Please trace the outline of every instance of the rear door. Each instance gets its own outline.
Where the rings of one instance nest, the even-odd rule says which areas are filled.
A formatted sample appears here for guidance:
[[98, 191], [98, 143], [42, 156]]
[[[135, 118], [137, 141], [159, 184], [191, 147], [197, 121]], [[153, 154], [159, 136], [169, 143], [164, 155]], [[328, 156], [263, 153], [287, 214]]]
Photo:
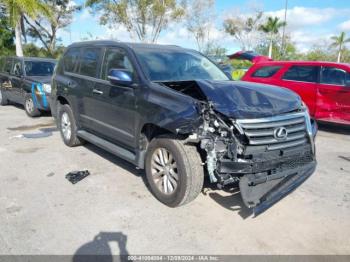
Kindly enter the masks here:
[[321, 70], [320, 79], [317, 96], [317, 118], [322, 120], [343, 123], [344, 121], [349, 124], [350, 120], [350, 73], [344, 68], [333, 66], [322, 66]]
[[134, 88], [131, 86], [123, 86], [111, 84], [107, 77], [108, 73], [111, 69], [119, 69], [128, 70], [131, 74], [135, 74], [132, 64], [125, 50], [117, 47], [109, 47], [111, 48], [106, 48], [102, 64], [101, 79], [97, 81], [93, 89], [89, 103], [89, 117], [91, 117], [95, 123], [96, 132], [108, 139], [130, 149], [134, 149], [135, 107], [135, 97]]
[[22, 104], [24, 103], [23, 84], [24, 84], [23, 77], [23, 60], [21, 59], [15, 58], [13, 62], [13, 65], [10, 78], [11, 79], [12, 87], [12, 100], [16, 102]]
[[276, 84], [287, 88], [299, 94], [308, 107], [311, 115], [314, 116], [316, 108], [316, 97], [318, 85], [319, 74], [320, 66], [309, 65], [301, 64], [303, 65], [294, 64], [288, 66], [284, 68], [284, 72], [281, 72], [281, 76], [279, 80]]

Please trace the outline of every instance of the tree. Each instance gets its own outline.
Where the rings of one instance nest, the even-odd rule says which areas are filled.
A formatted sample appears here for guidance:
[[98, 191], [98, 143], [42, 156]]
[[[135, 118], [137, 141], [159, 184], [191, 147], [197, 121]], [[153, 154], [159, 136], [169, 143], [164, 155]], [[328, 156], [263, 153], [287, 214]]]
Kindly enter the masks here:
[[278, 35], [280, 28], [284, 27], [286, 24], [286, 22], [282, 21], [277, 17], [268, 17], [268, 18], [265, 24], [260, 25], [260, 27], [259, 29], [263, 32], [268, 35], [269, 45], [269, 51], [268, 55], [271, 59], [272, 58], [273, 44], [275, 37]]
[[263, 15], [263, 11], [255, 10], [253, 15], [248, 17], [243, 15], [236, 15], [224, 20], [223, 26], [225, 32], [235, 38], [235, 40], [239, 43], [242, 50], [251, 50], [255, 48], [259, 41], [259, 30], [261, 19]]
[[49, 10], [46, 7], [44, 3], [40, 0], [1, 0], [9, 15], [9, 20], [11, 27], [15, 28], [15, 34], [16, 56], [23, 56], [22, 36], [23, 32], [23, 19], [25, 15], [33, 19], [37, 17], [41, 13], [45, 14], [49, 16], [50, 14]]
[[178, 21], [182, 17], [184, 16], [184, 7], [176, 0], [87, 0], [86, 6], [91, 7], [93, 11], [102, 12], [100, 19], [100, 23], [103, 25], [109, 24], [110, 25], [120, 24], [124, 26], [133, 38], [137, 37], [141, 41], [155, 43], [157, 40], [161, 32], [167, 28], [170, 22]]
[[212, 27], [212, 21], [214, 20], [215, 12], [215, 0], [192, 0], [191, 5], [187, 7], [186, 14], [185, 19], [186, 17], [186, 25], [187, 29], [194, 37], [196, 41], [197, 45], [199, 51], [203, 51], [210, 42], [210, 31]]
[[338, 53], [337, 62], [339, 63], [341, 61], [341, 57], [343, 49], [345, 45], [345, 44], [350, 42], [350, 38], [346, 38], [346, 34], [345, 32], [341, 32], [339, 36], [332, 36], [331, 38], [333, 41], [334, 42], [330, 45], [333, 47], [338, 48]]
[[0, 5], [0, 56], [8, 55], [14, 53], [14, 47], [15, 49], [14, 42], [14, 32], [12, 28], [10, 26], [8, 21], [8, 17], [3, 6]]
[[27, 34], [35, 40], [39, 40], [45, 49], [48, 56], [55, 57], [56, 55], [57, 43], [59, 39], [57, 39], [57, 32], [62, 29], [68, 26], [72, 21], [74, 12], [81, 9], [76, 5], [72, 5], [70, 0], [43, 0], [46, 6], [50, 9], [52, 14], [51, 16], [39, 15], [34, 19], [24, 16], [25, 21], [28, 25]]

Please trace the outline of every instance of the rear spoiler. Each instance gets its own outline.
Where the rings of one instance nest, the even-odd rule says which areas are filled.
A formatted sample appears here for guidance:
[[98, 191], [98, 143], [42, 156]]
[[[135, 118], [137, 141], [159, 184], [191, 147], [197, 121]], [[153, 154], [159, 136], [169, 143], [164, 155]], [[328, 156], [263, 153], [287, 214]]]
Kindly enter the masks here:
[[234, 59], [245, 60], [251, 61], [254, 65], [256, 63], [268, 61], [270, 61], [274, 60], [266, 56], [260, 55], [252, 51], [240, 51], [233, 54], [226, 56], [230, 59]]

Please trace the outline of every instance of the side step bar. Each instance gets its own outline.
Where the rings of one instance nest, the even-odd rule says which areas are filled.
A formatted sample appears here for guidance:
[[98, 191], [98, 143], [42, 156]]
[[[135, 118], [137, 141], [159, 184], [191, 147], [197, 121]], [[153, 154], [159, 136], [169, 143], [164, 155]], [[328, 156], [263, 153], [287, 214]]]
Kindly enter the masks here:
[[125, 149], [110, 142], [83, 130], [77, 130], [77, 135], [87, 141], [105, 150], [123, 159], [134, 164], [138, 164], [137, 158], [135, 154]]

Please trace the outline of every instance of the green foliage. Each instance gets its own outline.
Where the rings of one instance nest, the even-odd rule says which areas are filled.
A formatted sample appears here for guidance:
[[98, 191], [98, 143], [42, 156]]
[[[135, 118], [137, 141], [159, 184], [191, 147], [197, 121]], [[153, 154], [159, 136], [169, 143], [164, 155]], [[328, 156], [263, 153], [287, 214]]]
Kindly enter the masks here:
[[54, 52], [50, 52], [50, 53], [44, 48], [43, 47], [39, 47], [32, 43], [28, 43], [30, 44], [25, 44], [23, 47], [24, 55], [26, 56], [33, 57], [56, 58], [56, 59], [60, 57], [63, 53], [65, 48], [64, 46], [58, 46], [55, 50]]
[[86, 6], [91, 7], [96, 12], [101, 12], [100, 24], [114, 26], [118, 24], [124, 25], [133, 38], [136, 35], [140, 41], [149, 42], [156, 42], [161, 32], [168, 27], [169, 23], [175, 21], [179, 21], [180, 18], [184, 16], [185, 12], [183, 6], [176, 0], [86, 0]]
[[268, 17], [268, 18], [265, 24], [260, 25], [259, 29], [263, 32], [270, 35], [275, 35], [279, 33], [280, 28], [286, 25], [286, 22], [282, 21], [277, 17]]
[[40, 41], [46, 50], [46, 53], [51, 57], [56, 57], [58, 51], [56, 46], [60, 39], [57, 39], [57, 32], [62, 29], [66, 27], [71, 23], [73, 18], [73, 14], [82, 8], [79, 6], [71, 5], [69, 0], [43, 0], [47, 8], [51, 10], [51, 16], [43, 15], [38, 15], [36, 19], [29, 19], [26, 17], [24, 17], [26, 22], [28, 26], [26, 33], [32, 38], [36, 41]]
[[3, 8], [0, 11], [0, 56], [11, 55], [15, 54], [14, 37], [14, 33], [12, 29], [10, 28], [5, 11]]

